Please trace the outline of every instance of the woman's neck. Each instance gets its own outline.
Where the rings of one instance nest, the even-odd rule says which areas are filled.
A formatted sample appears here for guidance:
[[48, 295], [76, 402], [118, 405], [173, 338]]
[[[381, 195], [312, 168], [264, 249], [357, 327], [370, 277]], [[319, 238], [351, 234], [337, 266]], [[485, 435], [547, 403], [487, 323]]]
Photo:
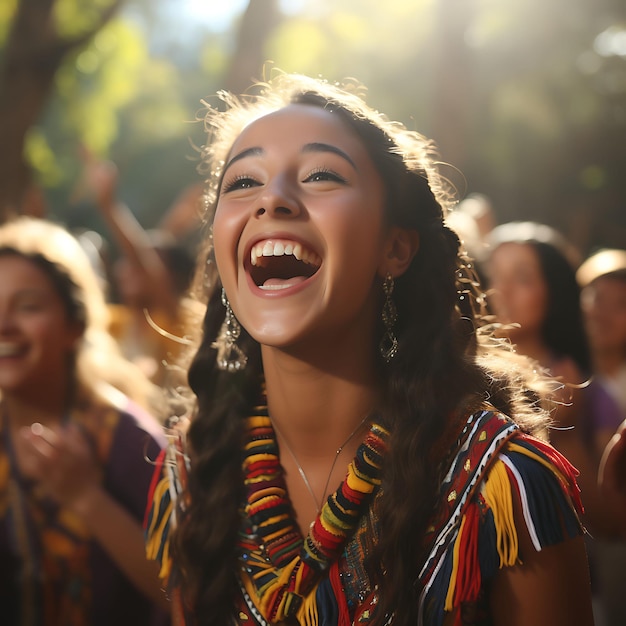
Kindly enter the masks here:
[[352, 363], [342, 363], [339, 354], [334, 361], [332, 371], [317, 366], [309, 361], [303, 361], [277, 350], [263, 348], [263, 359], [268, 407], [271, 417], [296, 453], [301, 452], [311, 456], [322, 456], [332, 453], [378, 405], [380, 400], [380, 387], [376, 377], [374, 365], [368, 366], [367, 359], [348, 359]]
[[317, 366], [314, 359], [301, 360], [274, 349], [263, 348], [263, 361], [269, 414], [273, 422], [280, 451], [280, 459], [296, 521], [304, 536], [326, 499], [345, 477], [348, 464], [353, 458], [368, 429], [369, 416], [380, 404], [380, 384], [375, 374], [375, 367], [367, 365], [368, 358], [354, 358], [352, 351], [338, 351], [332, 361], [332, 369], [328, 369], [329, 359], [322, 359], [324, 366]]

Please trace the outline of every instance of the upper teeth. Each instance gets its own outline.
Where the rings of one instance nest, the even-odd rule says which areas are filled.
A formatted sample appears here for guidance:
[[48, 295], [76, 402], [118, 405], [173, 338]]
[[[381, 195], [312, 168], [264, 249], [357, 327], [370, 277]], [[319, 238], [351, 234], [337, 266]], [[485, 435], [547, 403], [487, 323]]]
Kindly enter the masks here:
[[265, 240], [258, 243], [251, 248], [251, 264], [254, 266], [258, 265], [258, 259], [264, 257], [292, 255], [299, 260], [312, 265], [321, 265], [321, 258], [314, 252], [305, 248], [299, 243], [286, 240]]

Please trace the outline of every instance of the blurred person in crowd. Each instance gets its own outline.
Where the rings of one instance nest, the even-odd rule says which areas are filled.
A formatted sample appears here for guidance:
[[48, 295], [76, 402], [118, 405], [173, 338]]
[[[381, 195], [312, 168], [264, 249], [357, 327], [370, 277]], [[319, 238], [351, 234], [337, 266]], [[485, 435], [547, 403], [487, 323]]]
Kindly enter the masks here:
[[169, 623], [168, 606], [153, 564], [145, 559], [142, 523], [155, 459], [165, 442], [161, 426], [145, 409], [159, 397], [155, 388], [134, 365], [122, 358], [115, 340], [107, 333], [107, 309], [100, 284], [79, 242], [62, 227], [40, 219], [23, 217], [0, 226], [0, 589], [2, 623], [12, 626], [150, 626]]
[[[582, 306], [591, 352], [594, 378], [608, 391], [620, 407], [622, 419], [626, 420], [626, 251], [619, 249], [605, 249], [592, 255], [582, 263], [577, 272], [577, 278], [582, 290]], [[620, 540], [601, 542], [596, 546], [597, 575], [604, 598], [605, 619], [607, 624], [620, 625], [626, 623], [626, 612], [623, 601], [623, 581], [626, 570], [626, 521], [626, 458], [623, 453], [625, 421], [607, 443], [599, 474], [601, 498], [614, 505], [613, 515], [621, 535]]]
[[460, 240], [463, 252], [471, 261], [473, 269], [479, 282], [484, 284], [486, 279], [484, 275], [484, 267], [487, 251], [487, 245], [481, 234], [480, 229], [474, 217], [468, 213], [459, 209], [460, 204], [450, 211], [446, 217], [446, 223], [458, 236]]
[[[120, 251], [120, 256], [114, 264], [113, 279], [121, 304], [112, 306], [111, 332], [118, 340], [124, 354], [141, 368], [152, 381], [158, 384], [174, 386], [176, 382], [182, 382], [175, 376], [177, 360], [189, 342], [189, 337], [200, 324], [202, 313], [196, 303], [186, 297], [195, 269], [195, 258], [192, 251], [166, 229], [144, 230], [128, 207], [117, 199], [118, 171], [115, 164], [86, 157], [86, 181]], [[193, 202], [190, 197], [184, 196], [185, 216], [189, 215]], [[182, 229], [180, 214], [176, 221], [177, 233]]]
[[[560, 233], [547, 225], [530, 222], [512, 222], [495, 227], [490, 236], [490, 254], [487, 266], [490, 305], [499, 322], [506, 325], [505, 333], [520, 354], [529, 356], [565, 385], [556, 394], [561, 405], [553, 413], [554, 425], [551, 432], [551, 441], [579, 468], [587, 521], [592, 529], [600, 533], [611, 533], [612, 524], [597, 496], [596, 481], [597, 469], [605, 447], [621, 420], [618, 407], [603, 387], [593, 379], [591, 357], [585, 330], [580, 302], [580, 289], [576, 280], [577, 252]], [[584, 470], [591, 461], [590, 471], [585, 475]]]
[[478, 236], [484, 243], [497, 223], [491, 201], [485, 194], [477, 193], [471, 193], [459, 202], [455, 210], [468, 215], [475, 221], [478, 231]]
[[591, 351], [594, 375], [602, 382], [620, 406], [623, 418], [626, 419], [626, 250], [616, 249], [607, 249], [598, 252], [587, 258], [577, 271], [577, 278], [582, 290], [582, 305]]
[[[580, 302], [580, 292], [575, 273], [579, 257], [576, 251], [559, 232], [545, 225], [532, 222], [512, 222], [495, 227], [490, 236], [491, 251], [486, 268], [489, 281], [489, 301], [498, 321], [506, 325], [504, 331], [519, 353], [529, 356], [564, 385], [554, 393], [559, 406], [552, 413], [551, 441], [578, 469], [586, 522], [594, 538], [588, 542], [597, 594], [596, 611], [599, 624], [617, 626], [622, 618], [608, 618], [615, 593], [606, 577], [607, 561], [603, 541], [616, 537], [620, 531], [615, 501], [602, 497], [597, 484], [598, 470], [604, 449], [622, 418], [618, 406], [602, 384], [592, 377], [592, 361], [585, 330]], [[626, 562], [622, 557], [622, 568]]]
[[210, 297], [201, 340], [188, 374], [197, 402], [187, 434], [168, 450], [147, 523], [149, 553], [162, 562], [186, 624], [404, 625], [424, 623], [433, 626], [472, 624], [553, 626], [592, 623], [589, 583], [573, 467], [544, 440], [547, 414], [522, 392], [537, 381], [528, 359], [515, 355], [485, 327], [458, 237], [443, 220], [450, 205], [427, 139], [367, 107], [353, 82], [342, 88], [318, 79], [281, 74], [240, 99], [222, 92], [223, 103], [207, 111], [208, 138], [202, 170], [210, 177], [207, 193], [211, 231], [202, 268]]
[[488, 238], [496, 223], [492, 205], [490, 200], [486, 195], [478, 193], [472, 193], [456, 204], [446, 217], [446, 222], [459, 236], [464, 251], [472, 261], [472, 268], [477, 278], [481, 284], [486, 284], [486, 277], [484, 273], [484, 268], [488, 254]]

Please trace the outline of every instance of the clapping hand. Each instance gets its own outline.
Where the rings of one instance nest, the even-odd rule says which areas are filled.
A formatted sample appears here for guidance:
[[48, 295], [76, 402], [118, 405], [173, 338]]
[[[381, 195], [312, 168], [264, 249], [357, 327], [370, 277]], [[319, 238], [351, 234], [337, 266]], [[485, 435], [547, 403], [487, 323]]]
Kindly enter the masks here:
[[80, 428], [73, 424], [63, 426], [47, 427], [35, 422], [30, 428], [24, 428], [19, 432], [24, 440], [22, 466], [22, 470], [27, 477], [36, 481], [46, 494], [63, 506], [69, 507], [78, 512], [88, 499], [91, 492], [100, 488], [101, 474], [93, 452]]

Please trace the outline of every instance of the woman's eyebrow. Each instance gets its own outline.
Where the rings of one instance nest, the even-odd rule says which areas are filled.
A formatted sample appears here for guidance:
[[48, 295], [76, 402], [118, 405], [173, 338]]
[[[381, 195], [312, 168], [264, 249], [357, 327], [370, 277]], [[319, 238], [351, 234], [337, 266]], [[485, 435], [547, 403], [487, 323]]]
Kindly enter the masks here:
[[[339, 148], [330, 144], [319, 142], [314, 142], [303, 145], [302, 152], [325, 152], [335, 154], [347, 161], [356, 171], [358, 169], [352, 158], [345, 152]], [[261, 147], [252, 147], [244, 150], [232, 157], [225, 166], [223, 172], [225, 173], [231, 165], [240, 160], [252, 156], [257, 156], [262, 155], [264, 151]]]
[[317, 142], [309, 143], [304, 146], [302, 150], [304, 152], [327, 152], [335, 154], [339, 156], [345, 160], [356, 170], [358, 169], [355, 163], [349, 155], [342, 150], [337, 147], [330, 144], [323, 143]]
[[231, 158], [225, 166], [223, 172], [224, 174], [231, 165], [240, 160], [247, 157], [260, 155], [263, 153], [263, 149], [260, 147], [252, 147], [242, 151]]

